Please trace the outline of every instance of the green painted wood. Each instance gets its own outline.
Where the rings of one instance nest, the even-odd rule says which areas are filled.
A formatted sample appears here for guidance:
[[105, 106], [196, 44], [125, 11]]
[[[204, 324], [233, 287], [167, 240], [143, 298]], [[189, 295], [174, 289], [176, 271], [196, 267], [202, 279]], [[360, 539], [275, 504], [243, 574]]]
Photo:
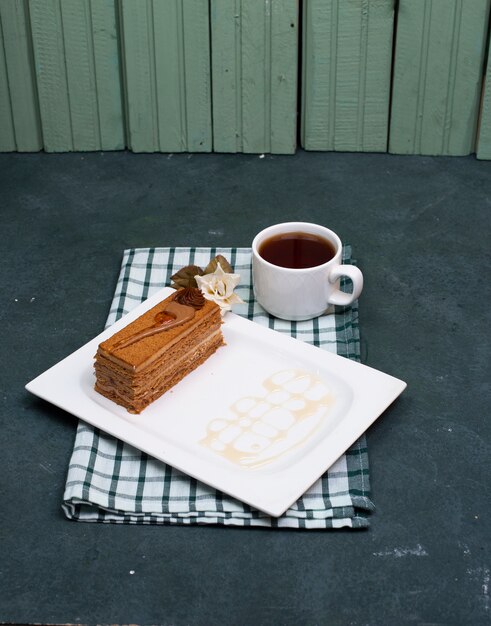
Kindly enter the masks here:
[[241, 19], [241, 41], [243, 52], [241, 61], [242, 83], [253, 87], [253, 89], [244, 89], [242, 95], [243, 99], [242, 112], [243, 146], [244, 152], [259, 152], [268, 151], [267, 139], [269, 135], [271, 108], [271, 92], [269, 88], [269, 80], [264, 79], [264, 66], [270, 67], [270, 44], [271, 22], [270, 5], [247, 0], [242, 6]]
[[0, 151], [7, 152], [16, 150], [16, 144], [9, 89], [6, 60], [5, 56], [4, 47], [3, 29], [0, 27]]
[[491, 46], [488, 54], [487, 69], [485, 83], [483, 94], [483, 99], [481, 113], [479, 134], [477, 148], [477, 159], [491, 159]]
[[37, 95], [33, 66], [33, 56], [30, 35], [30, 27], [27, 0], [1, 0], [0, 6], [0, 151], [39, 151], [42, 147], [42, 137]]
[[242, 98], [241, 85], [240, 0], [211, 0], [211, 23], [212, 81], [213, 109], [213, 151], [231, 153], [242, 152]]
[[115, 150], [124, 148], [124, 135], [116, 21], [116, 8], [113, 0], [30, 0], [31, 24], [44, 144], [46, 151], [72, 151]]
[[[159, 140], [157, 132], [157, 111], [155, 91], [156, 87], [154, 79], [155, 73], [154, 65], [155, 55], [153, 48], [153, 27], [150, 31], [150, 23], [153, 13], [153, 6], [145, 1], [122, 0], [121, 10], [122, 43], [123, 65], [125, 80], [125, 94], [127, 114], [127, 145], [134, 151], [138, 152], [145, 151], [152, 152], [158, 150]], [[152, 15], [147, 15], [152, 10]]]
[[60, 6], [58, 0], [30, 0], [30, 10], [37, 83], [43, 132], [44, 147], [48, 151], [68, 151], [74, 149], [72, 133], [66, 72], [64, 42], [62, 35], [62, 27]]
[[129, 146], [135, 152], [207, 152], [212, 150], [210, 67], [209, 8], [207, 0], [122, 0], [122, 33]]
[[298, 19], [299, 5], [297, 0], [282, 0], [281, 2], [273, 1], [271, 5], [271, 76], [270, 82], [271, 90], [271, 153], [295, 153], [297, 143], [298, 81]]
[[187, 129], [187, 150], [193, 152], [212, 151], [211, 77], [209, 10], [209, 0], [183, 0], [184, 69], [185, 73]]
[[310, 0], [303, 3], [303, 44], [301, 137], [303, 147], [308, 150], [337, 151], [386, 151], [387, 147], [394, 10], [394, 0]]
[[[187, 151], [187, 141], [186, 89], [184, 80], [183, 35], [183, 6], [172, 0], [165, 7], [163, 3], [153, 3], [153, 19], [154, 31], [160, 35], [154, 38], [154, 53], [148, 56], [148, 61], [154, 61], [155, 65], [154, 71], [150, 75], [145, 77], [146, 82], [143, 93], [151, 93], [155, 100], [154, 107], [157, 117], [154, 121], [151, 111], [149, 121], [156, 125], [157, 130], [156, 141], [149, 150], [174, 152]], [[135, 59], [141, 63], [148, 49], [143, 51], [144, 55], [137, 53]], [[145, 147], [138, 149], [136, 143], [131, 147], [138, 152]], [[152, 75], [155, 82], [148, 82]], [[148, 33], [148, 24], [145, 24]]]
[[399, 8], [395, 60], [389, 149], [391, 153], [437, 155], [467, 155], [474, 151], [482, 81], [482, 75], [490, 2], [484, 0], [400, 0]]
[[121, 77], [119, 41], [119, 27], [116, 8], [114, 0], [90, 0], [86, 17], [88, 46], [87, 53], [90, 59], [90, 48], [92, 48], [92, 63], [90, 67], [96, 72], [91, 84], [95, 84], [99, 122], [100, 147], [104, 150], [121, 150], [125, 148], [125, 132], [123, 114], [123, 101]]
[[298, 1], [292, 0], [211, 0], [213, 119], [214, 150], [218, 152], [277, 153], [294, 153], [296, 145], [297, 79], [298, 61]]
[[60, 5], [61, 9], [62, 35], [64, 40], [66, 71], [68, 90], [67, 94], [71, 120], [73, 144], [73, 149], [97, 150], [101, 145], [99, 112], [98, 107], [95, 65], [93, 49], [90, 7], [90, 3], [86, 1], [74, 0], [62, 0]]

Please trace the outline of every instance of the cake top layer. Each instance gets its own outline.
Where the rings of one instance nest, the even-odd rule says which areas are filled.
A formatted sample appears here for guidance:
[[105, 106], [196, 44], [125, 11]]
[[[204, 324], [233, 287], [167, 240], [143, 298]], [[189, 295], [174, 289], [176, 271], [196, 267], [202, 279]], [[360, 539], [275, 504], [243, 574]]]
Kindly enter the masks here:
[[130, 369], [136, 369], [145, 365], [148, 360], [160, 353], [193, 330], [195, 326], [208, 318], [216, 317], [217, 321], [221, 321], [220, 308], [216, 303], [205, 299], [200, 291], [194, 288], [185, 288], [177, 291], [99, 345], [98, 353], [107, 358], [116, 362], [121, 366]]

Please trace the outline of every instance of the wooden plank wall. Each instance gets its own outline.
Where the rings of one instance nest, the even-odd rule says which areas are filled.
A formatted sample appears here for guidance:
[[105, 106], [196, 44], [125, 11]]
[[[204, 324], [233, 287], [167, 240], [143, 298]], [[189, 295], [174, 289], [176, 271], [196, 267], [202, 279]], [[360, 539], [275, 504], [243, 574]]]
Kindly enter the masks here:
[[490, 0], [400, 0], [399, 6], [395, 57], [390, 136], [390, 152], [404, 154], [447, 155], [467, 155], [474, 151], [481, 95], [483, 65], [487, 39]]
[[44, 143], [44, 149], [48, 151], [70, 151], [117, 150], [125, 147], [116, 14], [116, 8], [113, 0], [30, 0], [30, 15], [36, 74]]
[[284, 0], [280, 2], [265, 2], [261, 0], [211, 0], [212, 74], [213, 104], [213, 130], [214, 150], [218, 152], [275, 153], [294, 153], [296, 148], [298, 25], [298, 0]]
[[491, 159], [491, 47], [490, 45], [488, 55], [487, 68], [481, 113], [480, 127], [478, 139], [477, 154], [477, 159]]
[[394, 8], [394, 0], [309, 0], [303, 4], [304, 36], [303, 40], [302, 145], [306, 150], [320, 150], [385, 152], [387, 147]]
[[33, 60], [33, 56], [30, 33], [29, 14], [27, 0], [1, 0], [0, 5], [0, 151], [39, 151], [43, 145]]
[[212, 150], [209, 15], [209, 0], [122, 0], [122, 50], [124, 65], [128, 127], [128, 145], [134, 152], [208, 152]]
[[306, 150], [389, 152], [401, 154], [462, 155], [477, 152], [479, 158], [491, 158], [491, 82], [489, 65], [486, 89], [483, 93], [489, 35], [490, 0], [0, 0], [0, 151], [132, 150], [136, 152], [232, 152], [293, 154], [297, 147], [297, 118], [300, 122], [300, 143]]

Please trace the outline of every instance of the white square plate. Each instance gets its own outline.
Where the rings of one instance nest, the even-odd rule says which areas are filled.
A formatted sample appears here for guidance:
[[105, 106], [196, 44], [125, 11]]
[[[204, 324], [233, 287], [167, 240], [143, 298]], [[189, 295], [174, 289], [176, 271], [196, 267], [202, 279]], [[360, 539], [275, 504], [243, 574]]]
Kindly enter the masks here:
[[138, 415], [133, 415], [94, 391], [93, 360], [98, 344], [131, 322], [174, 290], [166, 288], [156, 293], [94, 339], [26, 385], [28, 391], [195, 478], [273, 516], [279, 516], [293, 503], [349, 448], [406, 387], [406, 383], [386, 374], [271, 330], [231, 313], [226, 314], [222, 328], [226, 343], [202, 365]]

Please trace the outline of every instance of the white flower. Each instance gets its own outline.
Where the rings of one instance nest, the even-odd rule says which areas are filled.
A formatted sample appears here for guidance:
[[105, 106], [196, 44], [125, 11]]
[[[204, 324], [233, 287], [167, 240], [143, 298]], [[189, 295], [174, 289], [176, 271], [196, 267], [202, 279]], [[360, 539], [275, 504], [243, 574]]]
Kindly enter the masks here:
[[234, 289], [240, 281], [240, 274], [225, 273], [218, 261], [216, 270], [212, 273], [201, 276], [195, 276], [198, 287], [201, 291], [206, 299], [216, 302], [220, 307], [222, 316], [231, 309], [232, 305], [238, 303], [243, 303], [242, 299], [234, 293]]

